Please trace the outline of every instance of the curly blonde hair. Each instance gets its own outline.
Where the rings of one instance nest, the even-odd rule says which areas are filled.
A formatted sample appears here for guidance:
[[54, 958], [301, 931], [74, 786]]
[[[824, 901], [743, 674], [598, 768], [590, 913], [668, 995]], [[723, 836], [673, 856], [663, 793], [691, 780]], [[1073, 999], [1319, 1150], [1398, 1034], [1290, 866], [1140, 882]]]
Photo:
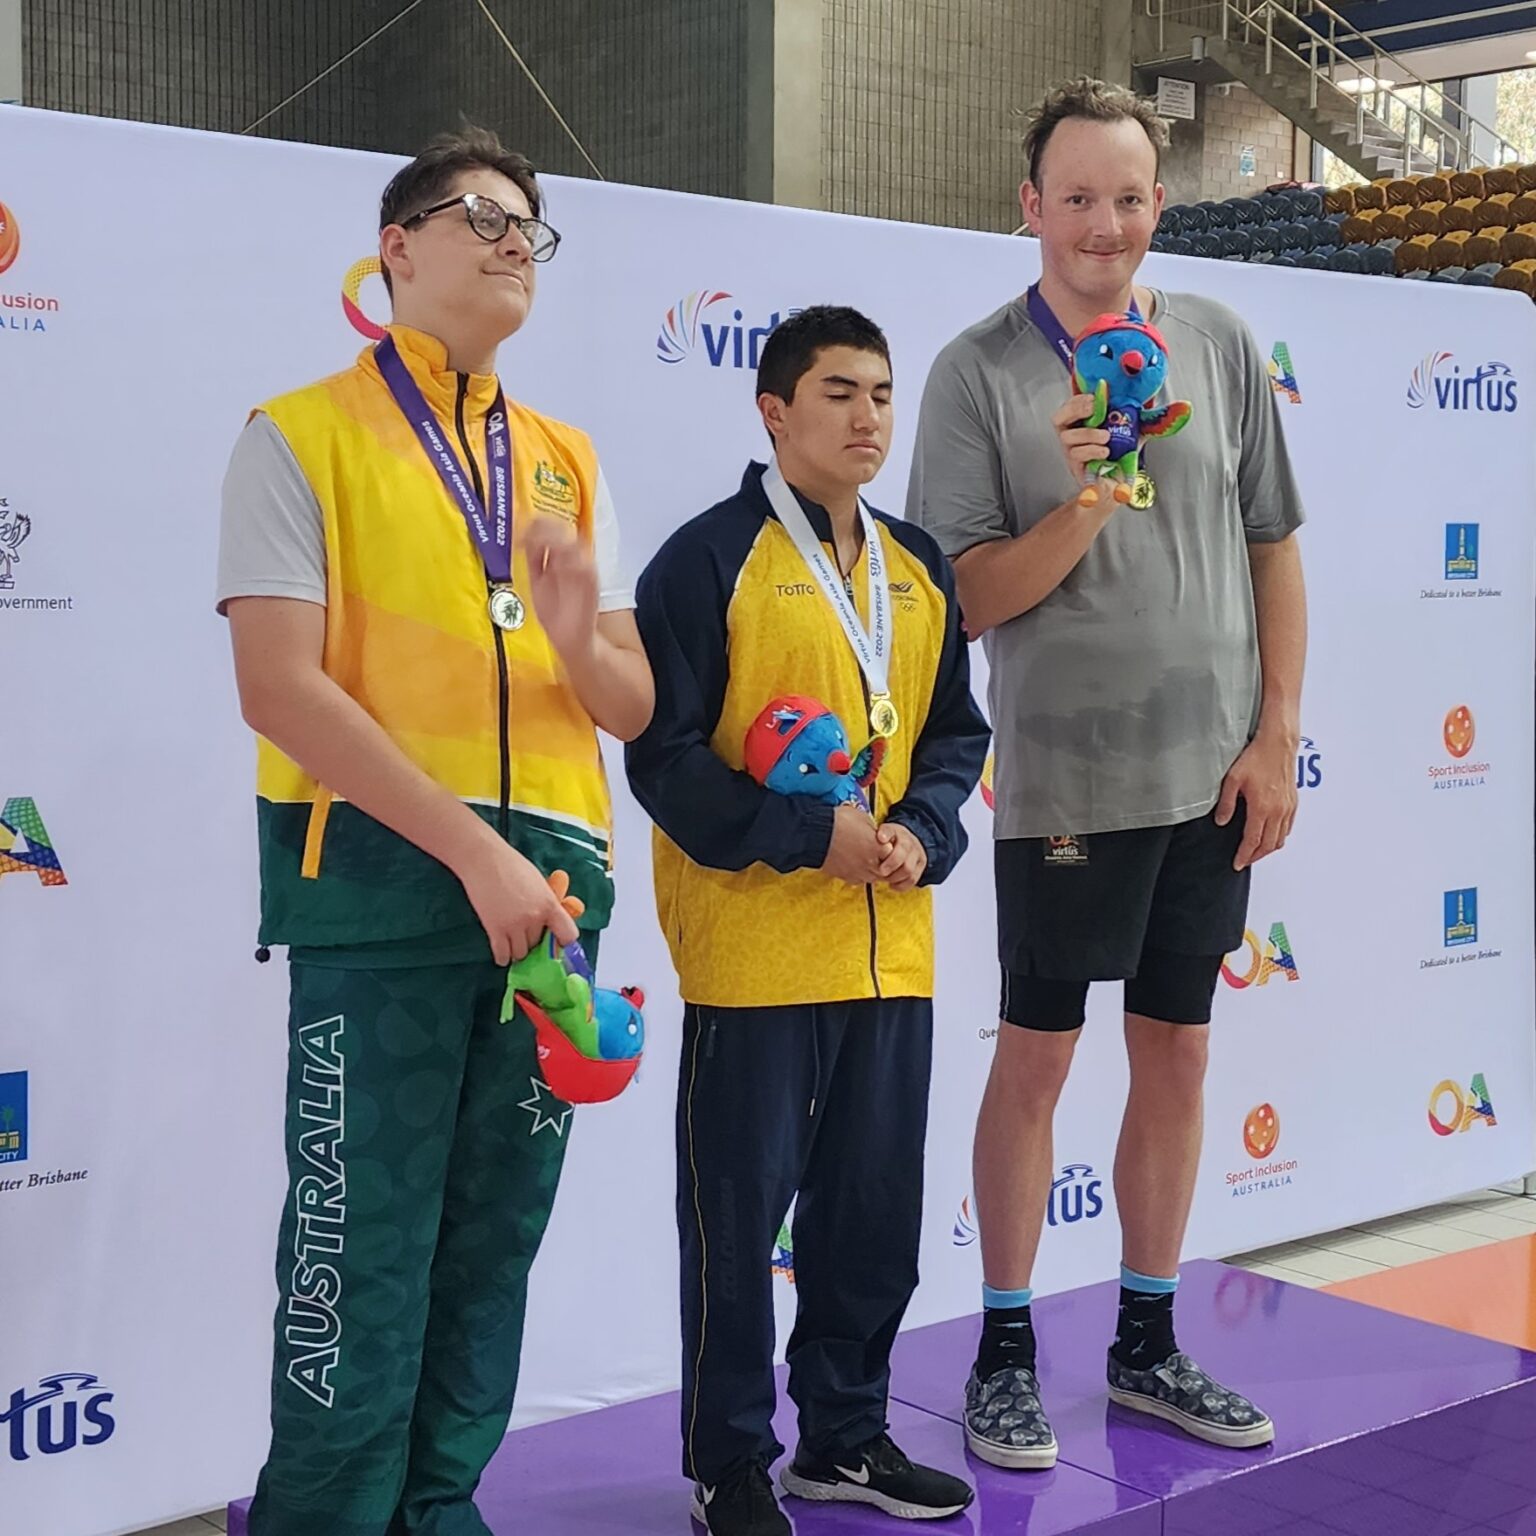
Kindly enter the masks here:
[[1128, 120], [1141, 124], [1159, 158], [1169, 142], [1168, 128], [1151, 101], [1141, 97], [1127, 87], [1088, 77], [1081, 77], [1053, 88], [1031, 114], [1023, 141], [1023, 149], [1028, 162], [1030, 183], [1040, 186], [1040, 166], [1045, 148], [1057, 127], [1068, 119], [1083, 119], [1109, 123]]

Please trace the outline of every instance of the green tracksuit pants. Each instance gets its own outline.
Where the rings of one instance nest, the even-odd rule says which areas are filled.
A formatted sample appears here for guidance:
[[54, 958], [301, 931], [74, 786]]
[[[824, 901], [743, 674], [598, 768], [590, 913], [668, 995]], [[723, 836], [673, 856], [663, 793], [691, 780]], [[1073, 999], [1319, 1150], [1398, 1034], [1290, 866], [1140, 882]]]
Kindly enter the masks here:
[[486, 1536], [471, 1497], [508, 1424], [517, 1379], [529, 1271], [549, 1220], [573, 1115], [542, 1082], [532, 1027], [521, 1015], [505, 1026], [498, 1021], [505, 973], [488, 961], [364, 970], [292, 958], [286, 1141], [289, 1187], [279, 1235], [271, 1448], [250, 1515], [250, 1536]]

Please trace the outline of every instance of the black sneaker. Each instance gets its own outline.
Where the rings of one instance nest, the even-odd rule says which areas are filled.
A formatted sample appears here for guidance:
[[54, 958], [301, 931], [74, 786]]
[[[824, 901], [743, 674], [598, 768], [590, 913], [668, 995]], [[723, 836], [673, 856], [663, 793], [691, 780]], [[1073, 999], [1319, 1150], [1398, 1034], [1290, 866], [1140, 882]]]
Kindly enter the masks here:
[[778, 1506], [768, 1472], [760, 1463], [754, 1462], [713, 1487], [695, 1483], [691, 1507], [692, 1517], [714, 1536], [791, 1536], [791, 1525]]
[[975, 1493], [963, 1480], [937, 1470], [913, 1464], [885, 1433], [859, 1447], [825, 1459], [813, 1457], [802, 1447], [780, 1477], [784, 1493], [808, 1500], [853, 1502], [871, 1505], [887, 1514], [909, 1520], [941, 1518], [959, 1513], [971, 1504]]
[[1056, 1466], [1059, 1445], [1041, 1405], [1038, 1381], [1033, 1370], [1013, 1366], [995, 1372], [983, 1381], [973, 1372], [966, 1387], [965, 1422], [968, 1446], [975, 1455], [993, 1465], [1009, 1469], [1044, 1470]]
[[1187, 1355], [1179, 1351], [1155, 1369], [1144, 1371], [1124, 1367], [1111, 1352], [1108, 1362], [1109, 1397], [1118, 1405], [1163, 1419], [1192, 1436], [1213, 1444], [1235, 1448], [1252, 1448], [1267, 1445], [1274, 1440], [1274, 1427], [1269, 1417], [1246, 1398], [1215, 1381]]

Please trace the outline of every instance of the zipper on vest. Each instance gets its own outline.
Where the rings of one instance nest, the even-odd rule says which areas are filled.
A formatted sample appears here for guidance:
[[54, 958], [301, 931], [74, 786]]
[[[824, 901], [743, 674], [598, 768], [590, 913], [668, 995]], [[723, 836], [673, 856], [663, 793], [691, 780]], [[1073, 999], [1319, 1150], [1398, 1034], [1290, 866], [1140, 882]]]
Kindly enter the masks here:
[[[865, 885], [869, 932], [869, 965], [872, 984], [877, 1000], [882, 996], [878, 965], [878, 932], [874, 891], [873, 885]], [[870, 700], [868, 680], [861, 665], [859, 671], [866, 722], [869, 716]], [[844, 587], [850, 603], [857, 607], [850, 574], [844, 576]], [[872, 807], [875, 792], [872, 787], [871, 792]]]
[[[498, 830], [503, 841], [510, 841], [510, 749], [508, 740], [510, 705], [509, 671], [503, 643], [503, 634], [486, 613], [494, 644], [498, 675], [499, 809]], [[486, 503], [484, 485], [479, 466], [469, 443], [465, 422], [465, 405], [468, 387], [468, 374], [457, 373], [456, 426], [461, 448], [472, 475], [475, 490], [483, 507]], [[487, 576], [488, 594], [492, 583]]]

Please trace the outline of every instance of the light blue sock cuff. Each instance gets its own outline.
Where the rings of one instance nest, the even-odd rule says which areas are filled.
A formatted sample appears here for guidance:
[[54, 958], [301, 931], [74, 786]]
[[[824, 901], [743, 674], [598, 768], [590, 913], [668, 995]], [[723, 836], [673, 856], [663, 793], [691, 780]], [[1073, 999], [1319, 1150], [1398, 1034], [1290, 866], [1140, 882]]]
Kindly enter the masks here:
[[1171, 1294], [1177, 1290], [1180, 1278], [1176, 1275], [1171, 1278], [1150, 1277], [1133, 1270], [1122, 1264], [1120, 1273], [1122, 1287], [1139, 1293], [1153, 1295]]
[[983, 1305], [988, 1309], [1016, 1308], [1031, 1305], [1033, 1294], [1032, 1287], [1015, 1290], [999, 1290], [983, 1284]]

